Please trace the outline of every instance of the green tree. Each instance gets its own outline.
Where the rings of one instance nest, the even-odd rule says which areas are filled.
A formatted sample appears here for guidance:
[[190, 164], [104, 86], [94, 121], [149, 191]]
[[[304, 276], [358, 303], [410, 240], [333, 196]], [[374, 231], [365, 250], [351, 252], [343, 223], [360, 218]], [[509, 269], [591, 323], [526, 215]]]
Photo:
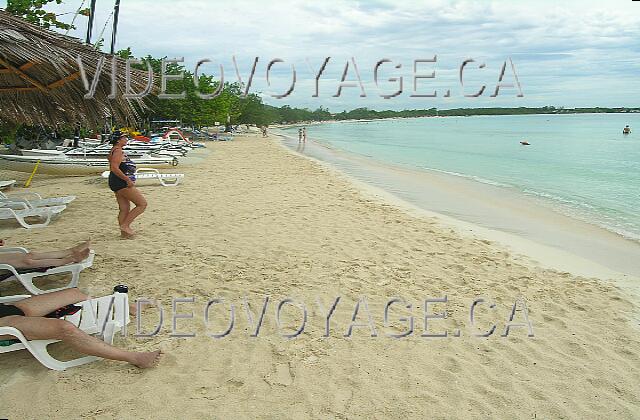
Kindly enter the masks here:
[[44, 11], [44, 6], [55, 1], [56, 4], [61, 4], [63, 0], [7, 0], [7, 4], [6, 11], [15, 15], [23, 18], [28, 21], [48, 29], [52, 27], [60, 29], [72, 29], [73, 27], [69, 24], [59, 21], [55, 13]]

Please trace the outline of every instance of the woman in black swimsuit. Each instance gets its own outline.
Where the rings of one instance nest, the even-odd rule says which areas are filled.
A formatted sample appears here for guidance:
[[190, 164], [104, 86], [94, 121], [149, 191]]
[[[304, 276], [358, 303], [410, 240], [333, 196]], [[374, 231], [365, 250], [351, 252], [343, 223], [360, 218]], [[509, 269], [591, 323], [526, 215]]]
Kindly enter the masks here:
[[[68, 345], [78, 352], [113, 360], [125, 361], [142, 368], [154, 367], [161, 355], [161, 351], [141, 352], [131, 352], [112, 346], [97, 338], [87, 334], [68, 321], [57, 318], [66, 311], [73, 308], [73, 304], [87, 300], [88, 296], [74, 288], [31, 297], [20, 301], [14, 302], [10, 305], [0, 304], [0, 326], [12, 327], [18, 329], [29, 340], [46, 340], [51, 339], [60, 340]], [[0, 335], [0, 345], [11, 345], [13, 341], [5, 342], [3, 340], [14, 340], [14, 336]]]
[[[113, 147], [109, 154], [110, 169], [109, 180], [109, 186], [115, 194], [119, 208], [118, 221], [121, 232], [121, 236], [125, 238], [132, 238], [135, 233], [131, 228], [131, 223], [140, 215], [144, 212], [147, 206], [147, 202], [142, 194], [135, 186], [135, 176], [136, 166], [128, 157], [124, 152], [123, 147], [126, 146], [128, 139], [126, 135], [117, 135], [112, 141]], [[132, 203], [136, 206], [132, 209], [130, 203]]]

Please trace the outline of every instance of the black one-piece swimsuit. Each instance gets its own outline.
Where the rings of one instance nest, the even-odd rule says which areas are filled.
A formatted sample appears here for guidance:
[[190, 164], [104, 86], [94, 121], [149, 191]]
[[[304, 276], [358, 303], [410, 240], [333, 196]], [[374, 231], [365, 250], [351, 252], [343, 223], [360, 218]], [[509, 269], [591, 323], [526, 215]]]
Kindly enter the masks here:
[[[125, 159], [120, 163], [119, 168], [121, 171], [133, 181], [135, 181], [136, 166], [126, 154]], [[110, 171], [108, 181], [110, 189], [115, 192], [127, 187], [127, 183], [122, 179], [116, 175], [113, 171]]]
[[0, 318], [9, 316], [16, 315], [24, 316], [24, 312], [18, 308], [12, 305], [0, 304]]

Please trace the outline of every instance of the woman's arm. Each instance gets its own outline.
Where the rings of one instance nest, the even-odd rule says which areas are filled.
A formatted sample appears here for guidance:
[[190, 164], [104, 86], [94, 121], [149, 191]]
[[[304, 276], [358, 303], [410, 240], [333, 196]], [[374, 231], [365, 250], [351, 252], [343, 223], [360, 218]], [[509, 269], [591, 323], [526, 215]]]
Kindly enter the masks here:
[[111, 154], [109, 161], [110, 161], [110, 170], [117, 176], [126, 182], [128, 186], [133, 183], [130, 178], [121, 171], [119, 167], [124, 157], [124, 152], [121, 150], [114, 150]]

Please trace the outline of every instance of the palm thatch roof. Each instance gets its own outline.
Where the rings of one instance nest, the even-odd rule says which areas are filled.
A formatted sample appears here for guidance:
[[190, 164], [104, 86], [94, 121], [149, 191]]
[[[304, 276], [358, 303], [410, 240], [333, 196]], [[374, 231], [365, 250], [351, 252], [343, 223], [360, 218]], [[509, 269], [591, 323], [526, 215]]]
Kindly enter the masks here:
[[[36, 125], [54, 126], [60, 124], [79, 122], [92, 127], [103, 126], [106, 116], [111, 116], [120, 123], [130, 123], [138, 119], [137, 111], [145, 107], [141, 101], [126, 100], [122, 96], [125, 86], [125, 62], [119, 58], [116, 80], [116, 97], [112, 99], [107, 98], [111, 91], [111, 57], [76, 39], [45, 29], [14, 16], [0, 9], [0, 121]], [[93, 100], [83, 98], [86, 92], [77, 63], [77, 57], [81, 57], [89, 84], [96, 73], [96, 68], [101, 57], [106, 58]], [[147, 83], [146, 72], [133, 71], [131, 85], [133, 92], [143, 92]]]

